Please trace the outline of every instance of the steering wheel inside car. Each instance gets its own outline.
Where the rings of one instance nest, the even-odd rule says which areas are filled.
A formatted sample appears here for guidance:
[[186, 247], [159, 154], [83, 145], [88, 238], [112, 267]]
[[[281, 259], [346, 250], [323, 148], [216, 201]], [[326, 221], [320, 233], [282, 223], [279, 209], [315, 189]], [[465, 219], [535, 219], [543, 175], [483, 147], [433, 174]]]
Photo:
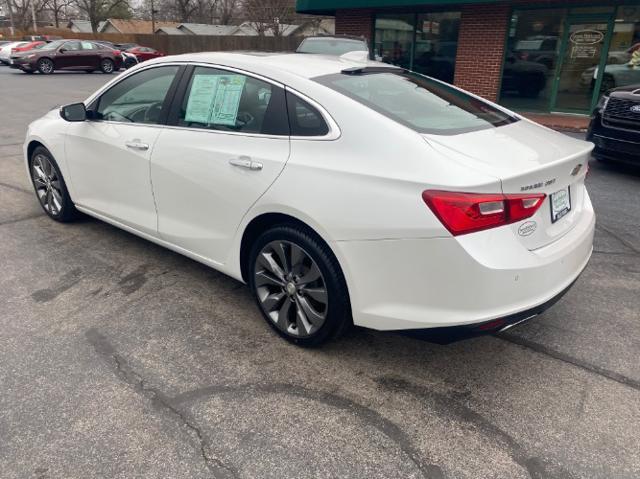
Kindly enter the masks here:
[[236, 126], [242, 128], [251, 125], [255, 121], [255, 117], [249, 113], [247, 112], [239, 112], [236, 119]]
[[129, 118], [117, 111], [115, 110], [111, 110], [113, 111], [108, 111], [102, 115], [102, 118], [107, 121], [128, 122], [132, 122], [133, 120]]
[[163, 106], [163, 102], [155, 102], [150, 105], [145, 111], [144, 116], [144, 123], [156, 123], [158, 120]]

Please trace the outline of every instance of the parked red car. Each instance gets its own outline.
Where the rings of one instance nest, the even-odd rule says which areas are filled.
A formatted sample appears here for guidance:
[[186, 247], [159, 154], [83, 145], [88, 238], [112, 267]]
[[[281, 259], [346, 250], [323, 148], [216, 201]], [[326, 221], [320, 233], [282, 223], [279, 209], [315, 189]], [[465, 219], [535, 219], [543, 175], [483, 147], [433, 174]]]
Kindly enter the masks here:
[[127, 53], [131, 53], [135, 55], [140, 63], [147, 60], [164, 56], [165, 54], [154, 49], [149, 47], [137, 46], [126, 50]]
[[44, 41], [31, 41], [27, 43], [18, 47], [12, 48], [11, 53], [18, 53], [28, 51], [38, 47], [47, 43]]

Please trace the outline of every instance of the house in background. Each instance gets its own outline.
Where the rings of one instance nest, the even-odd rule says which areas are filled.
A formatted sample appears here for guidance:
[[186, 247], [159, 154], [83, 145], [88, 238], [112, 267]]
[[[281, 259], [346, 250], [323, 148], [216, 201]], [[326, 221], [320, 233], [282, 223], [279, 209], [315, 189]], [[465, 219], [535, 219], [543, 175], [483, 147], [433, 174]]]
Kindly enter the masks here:
[[[135, 34], [153, 34], [153, 22], [146, 20], [126, 19], [110, 19], [112, 18], [106, 20], [99, 30], [99, 33]], [[177, 27], [180, 23], [174, 22], [157, 21], [155, 24], [156, 29], [164, 27]]]
[[[334, 33], [335, 29], [335, 20], [331, 18], [332, 19], [310, 20], [297, 24], [280, 24], [281, 36], [290, 36], [294, 35], [299, 36], [322, 35], [330, 35]], [[246, 21], [237, 27], [237, 31], [232, 35], [239, 35], [254, 36], [258, 35], [258, 28], [255, 22]], [[273, 31], [269, 29], [264, 32], [265, 36], [273, 36]]]
[[232, 25], [217, 25], [193, 23], [180, 23], [177, 27], [182, 33], [190, 35], [204, 35], [225, 36], [234, 35], [239, 27]]
[[[192, 23], [181, 23], [176, 26], [157, 26], [154, 33], [166, 35], [199, 35], [222, 36], [258, 36], [258, 27], [252, 22], [244, 22], [239, 25], [219, 25]], [[300, 24], [282, 24], [282, 36], [288, 36], [330, 35], [334, 33], [335, 29], [335, 22], [333, 18], [326, 19], [314, 19], [306, 21]], [[270, 29], [265, 32], [265, 36], [273, 36], [273, 32]]]
[[164, 26], [166, 27], [162, 27], [156, 28], [156, 29], [154, 33], [156, 34], [165, 35], [185, 35], [185, 32], [176, 27], [170, 27]]
[[[71, 30], [71, 32], [76, 33], [92, 33], [91, 21], [87, 20], [71, 19], [67, 24], [67, 28]], [[98, 26], [98, 31], [100, 31], [101, 27], [104, 26], [104, 22], [100, 22]]]

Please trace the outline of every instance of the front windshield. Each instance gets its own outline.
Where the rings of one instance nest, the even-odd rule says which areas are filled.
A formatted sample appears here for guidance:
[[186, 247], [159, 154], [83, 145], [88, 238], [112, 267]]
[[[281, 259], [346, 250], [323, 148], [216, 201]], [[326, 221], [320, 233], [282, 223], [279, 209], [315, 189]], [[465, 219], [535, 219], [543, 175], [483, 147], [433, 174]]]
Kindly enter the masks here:
[[517, 121], [517, 118], [483, 101], [442, 82], [415, 73], [399, 70], [395, 72], [384, 72], [347, 74], [343, 73], [318, 77], [314, 80], [353, 99], [378, 112], [420, 133], [451, 135], [505, 125]]
[[308, 38], [303, 41], [296, 51], [299, 53], [323, 54], [339, 56], [352, 51], [368, 51], [368, 48], [365, 42], [359, 40], [347, 39], [323, 38]]

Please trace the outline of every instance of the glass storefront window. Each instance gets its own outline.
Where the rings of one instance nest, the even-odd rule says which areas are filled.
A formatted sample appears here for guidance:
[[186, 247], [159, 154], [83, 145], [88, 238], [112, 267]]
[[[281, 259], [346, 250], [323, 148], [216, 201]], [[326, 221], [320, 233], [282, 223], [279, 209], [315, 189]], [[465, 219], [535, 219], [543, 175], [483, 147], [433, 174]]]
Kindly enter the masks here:
[[453, 83], [454, 76], [460, 18], [460, 12], [436, 12], [421, 14], [380, 14], [376, 16], [375, 28], [374, 53], [379, 60], [404, 67], [449, 83]]
[[[635, 84], [640, 85], [640, 6], [627, 5], [618, 7], [615, 17], [613, 32], [610, 43], [608, 55], [600, 90], [603, 92], [611, 88]], [[598, 71], [593, 71], [593, 80], [594, 84]]]
[[557, 93], [552, 109], [560, 111], [566, 111], [589, 112], [593, 101], [594, 76], [603, 55], [608, 28], [608, 23], [592, 23], [579, 20], [568, 20], [568, 32], [561, 65], [557, 74]]
[[562, 38], [564, 20], [566, 13], [566, 9], [541, 9], [537, 10], [518, 10], [514, 11], [511, 21], [502, 78], [500, 103], [512, 109], [529, 111], [548, 110], [552, 93], [554, 75], [558, 60]]
[[413, 43], [415, 15], [411, 14], [389, 15], [381, 15], [376, 16], [374, 48], [376, 57], [382, 61], [410, 69], [411, 65], [412, 43]]
[[417, 20], [413, 62], [412, 70], [453, 84], [460, 18], [460, 14], [456, 12], [444, 12], [440, 13], [431, 13], [418, 15]]

